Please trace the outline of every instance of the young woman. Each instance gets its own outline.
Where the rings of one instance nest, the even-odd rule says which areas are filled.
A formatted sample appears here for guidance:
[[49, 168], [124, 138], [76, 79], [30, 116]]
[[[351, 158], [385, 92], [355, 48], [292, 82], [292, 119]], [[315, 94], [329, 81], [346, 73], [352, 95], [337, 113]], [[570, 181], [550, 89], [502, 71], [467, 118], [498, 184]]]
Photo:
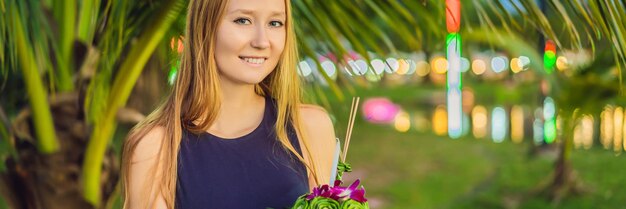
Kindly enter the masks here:
[[299, 82], [295, 67], [297, 62], [297, 53], [289, 0], [190, 0], [181, 68], [171, 93], [164, 103], [131, 131], [124, 146], [122, 164], [124, 208], [283, 208], [292, 205], [297, 197], [310, 191], [313, 186], [329, 183], [336, 141], [333, 127], [328, 115], [322, 108], [301, 103]]

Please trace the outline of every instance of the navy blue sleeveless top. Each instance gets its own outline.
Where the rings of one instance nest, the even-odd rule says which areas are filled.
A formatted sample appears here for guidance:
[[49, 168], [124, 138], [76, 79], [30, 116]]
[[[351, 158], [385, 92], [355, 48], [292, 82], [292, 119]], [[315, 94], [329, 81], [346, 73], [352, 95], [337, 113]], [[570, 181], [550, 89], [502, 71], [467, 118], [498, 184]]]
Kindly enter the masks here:
[[[274, 125], [276, 121], [276, 107], [273, 99], [266, 97], [264, 116], [259, 126], [249, 134], [235, 139], [222, 139], [207, 132], [197, 135], [184, 130], [180, 146], [178, 168], [178, 179], [176, 193], [176, 209], [200, 209], [205, 208], [238, 209], [272, 208], [279, 209], [292, 206], [298, 197], [308, 192], [308, 182], [304, 165], [298, 161], [294, 155], [283, 149], [274, 132]], [[290, 125], [288, 134], [292, 145], [301, 155], [301, 151], [296, 134]]]

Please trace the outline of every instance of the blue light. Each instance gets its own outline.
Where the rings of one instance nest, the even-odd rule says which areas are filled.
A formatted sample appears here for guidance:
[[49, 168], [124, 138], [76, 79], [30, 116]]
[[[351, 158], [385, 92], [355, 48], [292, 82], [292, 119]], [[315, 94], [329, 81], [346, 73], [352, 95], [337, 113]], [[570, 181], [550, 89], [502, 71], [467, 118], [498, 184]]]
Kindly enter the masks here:
[[497, 107], [493, 109], [492, 114], [492, 138], [494, 142], [499, 143], [503, 142], [506, 136], [508, 123], [507, 124], [506, 111], [501, 107]]
[[462, 106], [461, 91], [457, 89], [449, 89], [447, 93], [447, 101], [448, 123], [448, 133], [451, 138], [459, 138], [462, 134], [462, 120], [463, 122], [462, 113]]
[[555, 104], [553, 99], [550, 97], [546, 97], [544, 101], [543, 114], [545, 120], [546, 120], [554, 118], [556, 110]]

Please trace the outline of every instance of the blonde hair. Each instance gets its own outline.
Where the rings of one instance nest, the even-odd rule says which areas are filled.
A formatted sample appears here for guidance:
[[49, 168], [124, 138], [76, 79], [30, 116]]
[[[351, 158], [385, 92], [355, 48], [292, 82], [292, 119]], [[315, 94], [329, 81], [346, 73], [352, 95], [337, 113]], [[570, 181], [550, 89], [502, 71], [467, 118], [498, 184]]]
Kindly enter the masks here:
[[[175, 200], [177, 176], [177, 159], [183, 128], [196, 134], [206, 131], [214, 121], [220, 108], [221, 95], [216, 62], [214, 58], [216, 35], [217, 29], [228, 4], [228, 0], [190, 0], [188, 12], [184, 43], [184, 49], [181, 59], [181, 65], [174, 86], [167, 99], [143, 121], [136, 125], [130, 132], [123, 146], [122, 161], [122, 172], [124, 208], [128, 208], [131, 201], [141, 201], [142, 208], [149, 207], [156, 199], [158, 195], [162, 195], [168, 208], [174, 208]], [[289, 0], [285, 0], [287, 17], [285, 25], [286, 29], [286, 36], [285, 47], [280, 60], [275, 69], [260, 83], [255, 86], [255, 92], [260, 95], [268, 95], [274, 98], [277, 104], [277, 116], [276, 123], [274, 128], [278, 139], [284, 148], [295, 155], [305, 166], [317, 185], [321, 182], [317, 174], [317, 169], [310, 151], [307, 137], [302, 131], [299, 109], [301, 102], [300, 84], [296, 70], [292, 69], [297, 65], [298, 56], [293, 22]], [[140, 200], [129, 200], [129, 180], [133, 154], [140, 140], [150, 131], [161, 126], [164, 130], [164, 136], [158, 152], [156, 162], [145, 182], [155, 182], [154, 186], [149, 183], [142, 187]], [[302, 144], [302, 151], [309, 153], [307, 157], [308, 164], [290, 143], [287, 132], [287, 126], [290, 122], [293, 126]]]

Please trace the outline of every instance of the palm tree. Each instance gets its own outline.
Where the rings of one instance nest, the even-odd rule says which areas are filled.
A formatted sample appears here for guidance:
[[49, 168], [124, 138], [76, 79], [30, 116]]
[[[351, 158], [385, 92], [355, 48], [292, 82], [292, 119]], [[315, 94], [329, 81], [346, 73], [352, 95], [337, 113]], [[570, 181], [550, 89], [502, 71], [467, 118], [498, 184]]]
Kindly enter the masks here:
[[[11, 121], [2, 125], [3, 141], [8, 141], [13, 154], [6, 162], [7, 169], [2, 175], [2, 190], [10, 206], [17, 208], [86, 208], [102, 206], [101, 202], [109, 200], [117, 185], [119, 173], [118, 159], [109, 147], [116, 123], [116, 114], [120, 108], [124, 107], [137, 78], [157, 47], [163, 43], [163, 37], [174, 30], [173, 23], [183, 17], [180, 12], [186, 7], [186, 1], [178, 0], [146, 2], [113, 0], [107, 1], [26, 1], [8, 0], [1, 3], [0, 30], [2, 73], [5, 78], [18, 78], [18, 82], [7, 82], [6, 90], [12, 96], [3, 101], [2, 115], [8, 115]], [[27, 99], [17, 95], [28, 95]]]
[[[110, 143], [117, 126], [116, 115], [126, 104], [132, 89], [150, 57], [156, 56], [154, 52], [167, 47], [164, 37], [181, 35], [186, 0], [125, 1], [121, 0], [94, 1], [7, 0], [0, 2], [0, 58], [4, 82], [0, 111], [1, 158], [7, 159], [0, 186], [3, 195], [13, 208], [69, 208], [102, 207], [110, 201], [118, 180], [119, 171], [115, 154], [111, 150]], [[414, 51], [434, 52], [442, 49], [445, 38], [445, 4], [438, 0], [375, 1], [371, 0], [337, 1], [292, 0], [301, 50], [305, 56], [316, 57], [318, 52], [330, 52], [341, 58], [349, 51], [355, 51], [370, 60], [369, 51], [382, 56]], [[513, 54], [523, 54], [540, 61], [541, 53], [534, 47], [536, 40], [519, 34], [528, 30], [537, 30], [540, 34], [554, 40], [560, 48], [591, 48], [595, 55], [601, 45], [609, 49], [610, 65], [616, 66], [620, 73], [619, 80], [608, 84], [619, 89], [608, 97], [623, 95], [621, 73], [626, 59], [623, 24], [625, 15], [623, 1], [569, 1], [565, 4], [555, 0], [549, 1], [551, 16], [542, 13], [535, 1], [504, 0], [496, 2], [486, 1], [463, 1], [462, 34], [466, 45], [498, 47]], [[561, 86], [572, 78], [561, 79], [551, 74], [544, 74], [540, 63], [533, 63], [532, 68], [539, 72], [555, 86]], [[563, 142], [562, 162], [568, 162], [571, 137], [564, 137]], [[343, 97], [337, 85], [324, 75], [337, 97]], [[605, 72], [594, 67], [587, 70], [591, 75]], [[565, 92], [572, 92], [567, 88], [559, 88]]]

